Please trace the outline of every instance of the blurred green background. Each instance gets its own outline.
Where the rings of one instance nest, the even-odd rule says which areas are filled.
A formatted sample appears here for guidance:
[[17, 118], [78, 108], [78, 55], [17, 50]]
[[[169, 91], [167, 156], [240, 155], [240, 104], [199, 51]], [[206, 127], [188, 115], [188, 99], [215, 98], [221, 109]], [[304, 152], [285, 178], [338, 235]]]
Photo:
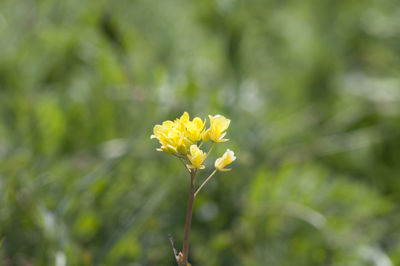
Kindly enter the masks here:
[[[205, 118], [209, 114], [223, 114], [232, 120], [227, 137], [231, 140], [216, 149], [212, 159], [229, 148], [235, 151], [237, 158], [230, 173], [218, 173], [195, 201], [189, 258], [193, 265], [368, 265], [387, 266], [400, 264], [400, 4], [395, 0], [267, 1], [214, 0], [192, 1], [182, 0], [160, 1], [0, 0], [0, 240], [0, 265], [175, 265], [167, 234], [172, 233], [179, 250], [182, 244], [189, 179], [179, 160], [155, 151], [159, 143], [149, 138], [155, 124], [180, 116], [183, 111]], [[210, 172], [210, 168], [198, 177], [203, 178]]]

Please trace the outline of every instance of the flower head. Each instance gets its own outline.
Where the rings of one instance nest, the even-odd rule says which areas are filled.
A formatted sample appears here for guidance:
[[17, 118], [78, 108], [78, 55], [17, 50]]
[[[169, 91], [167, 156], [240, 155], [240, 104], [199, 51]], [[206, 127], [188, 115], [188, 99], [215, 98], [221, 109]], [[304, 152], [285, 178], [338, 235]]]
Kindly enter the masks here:
[[215, 168], [219, 171], [229, 171], [232, 169], [225, 169], [224, 167], [236, 160], [236, 157], [234, 156], [234, 152], [228, 149], [227, 149], [223, 156], [215, 160]]
[[205, 153], [201, 150], [195, 145], [191, 145], [190, 148], [190, 154], [187, 155], [187, 156], [191, 163], [192, 164], [188, 166], [191, 168], [203, 169], [206, 167], [203, 165], [202, 164], [208, 154]]
[[186, 155], [190, 154], [190, 149], [191, 145], [197, 145], [199, 141], [206, 142], [211, 139], [214, 142], [224, 142], [228, 140], [223, 138], [226, 134], [226, 131], [230, 124], [230, 120], [221, 115], [209, 116], [210, 122], [210, 128], [204, 129], [206, 121], [196, 116], [192, 121], [186, 111], [181, 116], [173, 121], [168, 120], [163, 122], [161, 125], [155, 125], [151, 137], [159, 140], [161, 147], [156, 150], [168, 153], [178, 155]]
[[173, 154], [179, 153], [183, 154], [187, 154], [189, 150], [189, 146], [193, 144], [191, 140], [185, 135], [186, 129], [186, 125], [189, 120], [189, 116], [187, 112], [185, 112], [180, 118], [173, 121], [168, 120], [163, 122], [162, 125], [155, 125], [153, 129], [153, 135], [151, 135], [151, 138], [157, 138], [162, 146], [157, 151], [162, 151]]
[[228, 140], [229, 139], [224, 139], [225, 134], [227, 133], [223, 131], [226, 131], [229, 126], [230, 122], [230, 119], [228, 119], [221, 115], [217, 115], [213, 116], [209, 115], [210, 123], [210, 128], [206, 130], [203, 134], [203, 139], [204, 141], [208, 141], [210, 139], [215, 142], [224, 142]]

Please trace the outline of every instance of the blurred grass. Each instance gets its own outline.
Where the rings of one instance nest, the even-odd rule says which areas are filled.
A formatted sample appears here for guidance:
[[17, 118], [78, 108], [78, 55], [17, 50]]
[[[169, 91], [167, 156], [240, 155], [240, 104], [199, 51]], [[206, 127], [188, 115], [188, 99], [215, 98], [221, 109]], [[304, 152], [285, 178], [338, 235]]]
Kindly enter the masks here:
[[1, 0], [0, 5], [0, 237], [3, 241], [0, 251], [0, 262], [6, 265], [174, 265], [167, 234], [172, 233], [179, 247], [183, 238], [188, 184], [185, 173], [179, 162], [155, 151], [157, 144], [149, 139], [154, 124], [177, 117], [185, 110], [197, 116], [220, 113], [232, 119], [228, 143], [215, 150], [218, 155], [229, 147], [238, 155], [231, 173], [217, 175], [196, 200], [191, 241], [191, 263], [197, 265], [400, 265], [400, 162], [400, 35], [399, 4], [393, 0], [347, 1], [241, 1], [237, 0], [199, 1], [60, 1], [23, 1]]

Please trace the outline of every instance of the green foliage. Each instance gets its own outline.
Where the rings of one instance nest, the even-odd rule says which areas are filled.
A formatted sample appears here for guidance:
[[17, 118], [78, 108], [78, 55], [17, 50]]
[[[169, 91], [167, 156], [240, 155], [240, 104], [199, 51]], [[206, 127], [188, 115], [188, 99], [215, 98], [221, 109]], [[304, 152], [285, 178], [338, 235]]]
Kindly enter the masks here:
[[[154, 151], [158, 144], [149, 139], [154, 124], [177, 117], [185, 110], [200, 117], [220, 113], [232, 120], [228, 135], [229, 145], [238, 157], [229, 176], [219, 172], [196, 199], [192, 226], [190, 262], [195, 265], [400, 265], [400, 117], [399, 4], [393, 0], [347, 1], [242, 1], [238, 0], [198, 1], [125, 1], [25, 1], [1, 0], [0, 5], [0, 240], [0, 265], [174, 265], [174, 260], [167, 235], [172, 234], [178, 248], [182, 243], [189, 181], [181, 163]], [[222, 154], [228, 146], [221, 145], [211, 157]]]

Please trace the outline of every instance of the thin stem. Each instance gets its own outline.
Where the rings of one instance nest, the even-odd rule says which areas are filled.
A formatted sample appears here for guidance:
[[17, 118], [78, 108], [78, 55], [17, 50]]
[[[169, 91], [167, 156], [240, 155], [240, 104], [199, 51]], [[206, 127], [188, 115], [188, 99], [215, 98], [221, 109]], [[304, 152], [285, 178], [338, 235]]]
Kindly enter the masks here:
[[213, 149], [215, 145], [215, 142], [213, 142], [213, 143], [205, 158], [204, 161], [205, 161]]
[[187, 165], [185, 163], [182, 158], [178, 157], [178, 158], [182, 163], [185, 168], [189, 173], [190, 175], [191, 173], [191, 172]]
[[200, 186], [194, 194], [195, 197], [205, 185], [213, 176], [217, 171], [217, 169], [215, 169], [210, 175]]
[[194, 179], [196, 174], [196, 170], [192, 169], [190, 172], [191, 177], [190, 190], [188, 204], [187, 211], [185, 228], [184, 235], [183, 250], [182, 248], [183, 257], [183, 261], [187, 264], [188, 259], [189, 245], [189, 238], [191, 223], [192, 214], [194, 201], [195, 188], [194, 185]]
[[187, 158], [183, 155], [179, 154], [170, 154], [178, 158], [182, 159], [186, 159]]

